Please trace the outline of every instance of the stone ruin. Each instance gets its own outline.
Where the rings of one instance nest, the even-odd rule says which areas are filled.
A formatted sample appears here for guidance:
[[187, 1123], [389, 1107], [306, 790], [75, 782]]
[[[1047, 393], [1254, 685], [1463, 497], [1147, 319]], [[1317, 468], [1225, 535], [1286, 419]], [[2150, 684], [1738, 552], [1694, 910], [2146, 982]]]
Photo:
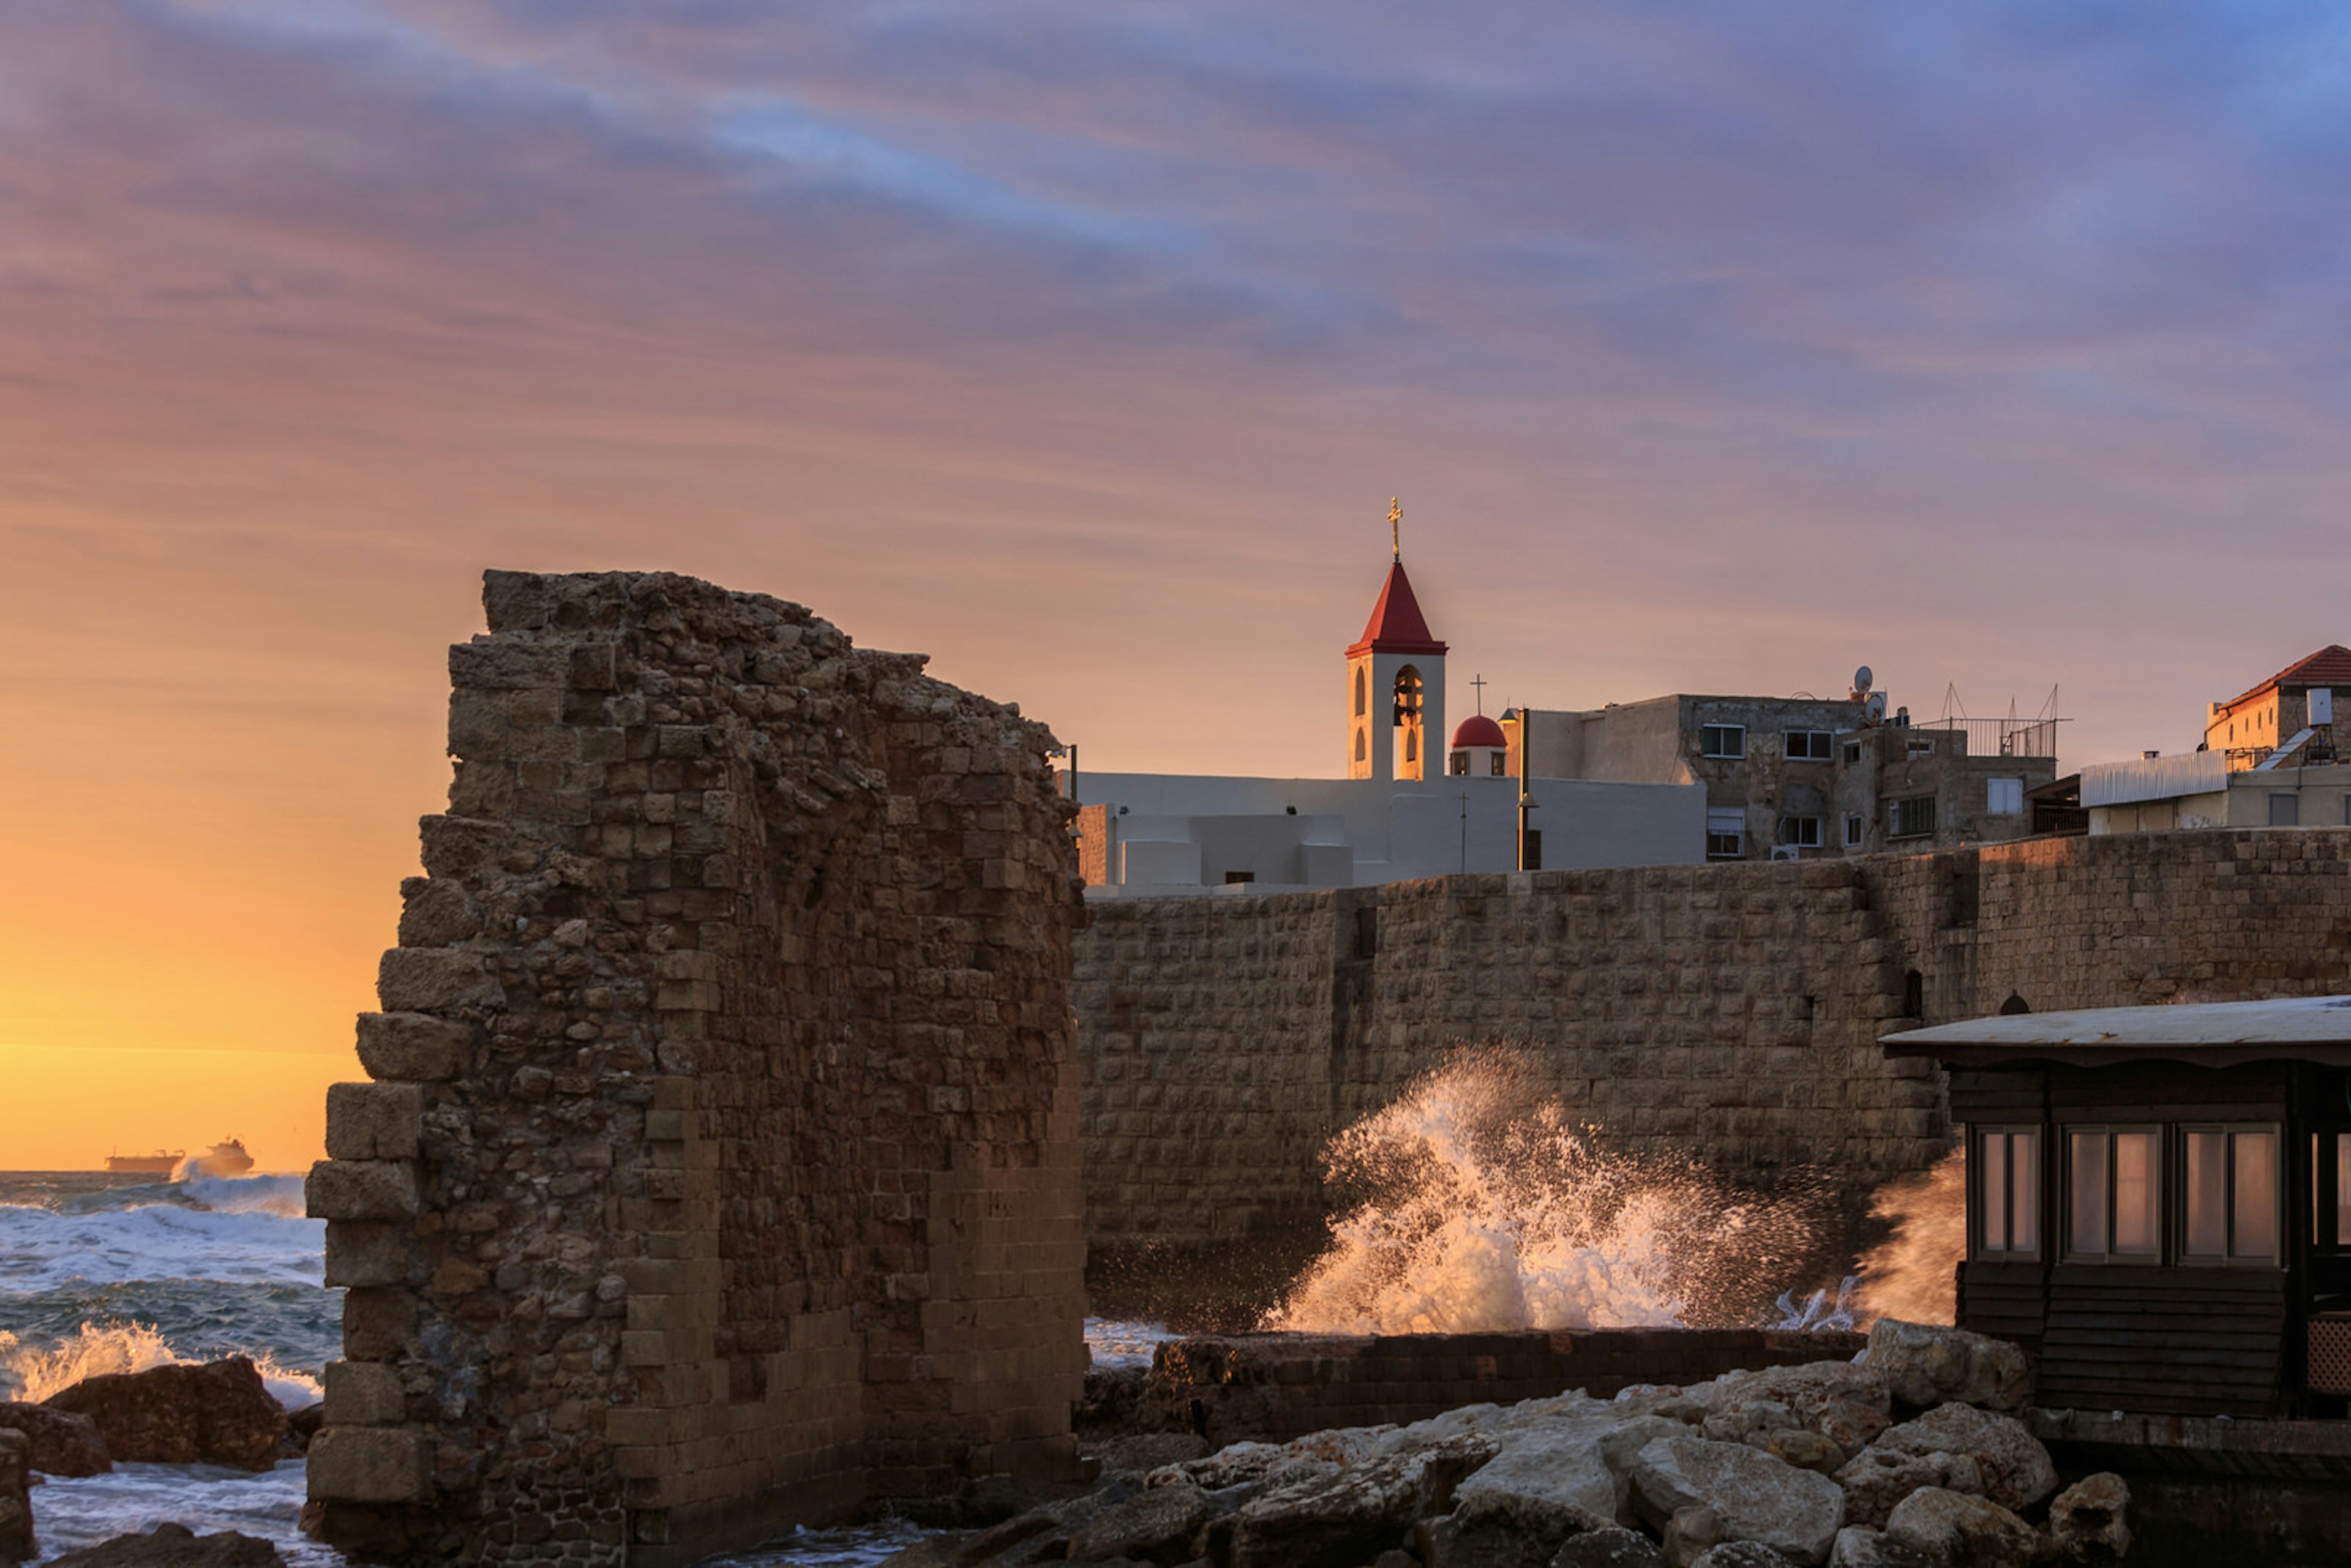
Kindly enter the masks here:
[[359, 1018], [358, 1053], [371, 1082], [334, 1085], [308, 1206], [327, 1225], [327, 1282], [345, 1288], [344, 1358], [327, 1368], [324, 1426], [309, 1454], [309, 1490], [325, 1539], [364, 1559], [419, 1562], [676, 1563], [849, 1510], [863, 1496], [932, 1491], [977, 1472], [1067, 1477], [1077, 1468], [1069, 1419], [1086, 1369], [1071, 934], [1082, 916], [1067, 803], [1058, 798], [1043, 726], [923, 674], [924, 657], [868, 652], [801, 607], [673, 575], [488, 573], [487, 634], [451, 649], [450, 810], [422, 821], [423, 876], [404, 881], [398, 944], [381, 961], [378, 1011]]

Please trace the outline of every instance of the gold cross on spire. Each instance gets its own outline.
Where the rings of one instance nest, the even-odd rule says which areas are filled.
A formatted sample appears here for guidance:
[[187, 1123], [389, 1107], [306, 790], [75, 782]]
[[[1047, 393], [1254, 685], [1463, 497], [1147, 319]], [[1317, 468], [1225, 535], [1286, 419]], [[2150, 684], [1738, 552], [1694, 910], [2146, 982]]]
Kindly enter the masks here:
[[1392, 531], [1392, 550], [1395, 559], [1400, 562], [1400, 528], [1401, 510], [1398, 499], [1392, 497], [1390, 511], [1388, 515]]

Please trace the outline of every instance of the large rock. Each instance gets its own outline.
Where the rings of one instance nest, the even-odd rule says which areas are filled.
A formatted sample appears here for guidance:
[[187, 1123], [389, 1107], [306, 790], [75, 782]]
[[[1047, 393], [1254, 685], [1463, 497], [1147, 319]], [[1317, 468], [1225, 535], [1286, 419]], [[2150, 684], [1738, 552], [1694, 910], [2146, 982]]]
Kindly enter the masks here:
[[2132, 1535], [2125, 1518], [2130, 1496], [2123, 1478], [2112, 1472], [2098, 1472], [2060, 1492], [2051, 1503], [2048, 1529], [2053, 1548], [2068, 1561], [2084, 1563], [2109, 1563], [2121, 1562], [2131, 1548]]
[[1850, 1525], [1840, 1531], [1832, 1550], [1827, 1568], [1938, 1568], [1933, 1561], [1915, 1550], [1894, 1541], [1880, 1530]]
[[96, 1424], [88, 1417], [37, 1404], [19, 1402], [0, 1402], [0, 1427], [20, 1431], [29, 1442], [31, 1469], [51, 1475], [74, 1478], [107, 1473], [112, 1469], [112, 1458]]
[[1817, 1473], [1791, 1467], [1755, 1448], [1688, 1436], [1657, 1437], [1640, 1449], [1629, 1472], [1637, 1503], [1644, 1514], [1662, 1527], [1683, 1507], [1709, 1507], [1720, 1518], [1725, 1541], [1756, 1541], [1802, 1564], [1822, 1563], [1843, 1520], [1844, 1494], [1834, 1480]]
[[1404, 1533], [1421, 1519], [1450, 1511], [1455, 1490], [1462, 1479], [1490, 1459], [1498, 1448], [1492, 1437], [1472, 1431], [1418, 1449], [1274, 1488], [1246, 1503], [1234, 1517], [1219, 1559], [1229, 1568], [1354, 1568], [1400, 1542]]
[[1768, 1547], [1755, 1542], [1740, 1541], [1724, 1542], [1709, 1548], [1692, 1560], [1690, 1568], [1794, 1568], [1788, 1558]]
[[285, 1568], [277, 1548], [266, 1541], [232, 1531], [198, 1536], [184, 1525], [167, 1522], [144, 1534], [125, 1535], [54, 1558], [46, 1568]]
[[1946, 1404], [1883, 1434], [1874, 1446], [1877, 1450], [1899, 1454], [1956, 1453], [1972, 1458], [1980, 1472], [1982, 1495], [2006, 1509], [2022, 1510], [2049, 1494], [2056, 1487], [2056, 1471], [2046, 1448], [2016, 1419], [1961, 1404]]
[[0, 1564], [14, 1565], [32, 1558], [35, 1549], [32, 1511], [29, 1499], [31, 1444], [24, 1434], [13, 1428], [0, 1428]]
[[1067, 1556], [1072, 1563], [1120, 1559], [1148, 1561], [1171, 1567], [1194, 1558], [1193, 1537], [1216, 1510], [1205, 1493], [1196, 1486], [1183, 1484], [1148, 1489], [1125, 1500], [1108, 1507], [1070, 1535]]
[[1886, 1536], [1920, 1553], [1943, 1568], [2028, 1568], [2042, 1553], [2043, 1543], [2034, 1530], [2016, 1514], [1988, 1499], [1932, 1488], [1916, 1491], [1896, 1507], [1886, 1524]]
[[1946, 1451], [1915, 1453], [1874, 1447], [1856, 1455], [1834, 1476], [1845, 1495], [1845, 1523], [1880, 1531], [1895, 1506], [1917, 1490], [1931, 1487], [1979, 1495], [1985, 1490], [1981, 1470], [1970, 1455]]
[[2020, 1407], [2030, 1395], [2030, 1370], [2022, 1351], [2012, 1343], [1952, 1327], [1911, 1323], [1883, 1318], [1872, 1327], [1863, 1365], [1884, 1375], [1894, 1396], [1910, 1406], [1927, 1406], [1953, 1401], [2006, 1410]]
[[1656, 1545], [1639, 1531], [1627, 1528], [1616, 1527], [1579, 1535], [1569, 1540], [1552, 1559], [1550, 1568], [1668, 1568], [1666, 1560]]
[[1461, 1523], [1511, 1530], [1549, 1545], [1541, 1551], [1545, 1560], [1571, 1535], [1631, 1522], [1625, 1461], [1649, 1440], [1683, 1431], [1677, 1422], [1656, 1416], [1626, 1417], [1603, 1404], [1589, 1410], [1497, 1433], [1501, 1447], [1493, 1458], [1460, 1484], [1453, 1503]]
[[207, 1364], [168, 1365], [139, 1373], [104, 1375], [85, 1379], [45, 1401], [48, 1408], [89, 1417], [116, 1462], [216, 1463], [261, 1472], [274, 1467], [286, 1429], [286, 1414], [267, 1391], [252, 1362], [242, 1356]]

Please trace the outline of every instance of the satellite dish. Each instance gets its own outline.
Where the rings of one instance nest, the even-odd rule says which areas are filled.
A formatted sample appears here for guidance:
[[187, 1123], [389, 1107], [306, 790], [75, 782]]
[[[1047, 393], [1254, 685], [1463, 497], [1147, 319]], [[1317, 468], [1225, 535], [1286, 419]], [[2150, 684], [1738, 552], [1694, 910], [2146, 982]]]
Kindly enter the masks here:
[[1872, 693], [1865, 699], [1865, 709], [1866, 716], [1872, 723], [1880, 722], [1885, 718], [1886, 699], [1884, 693]]
[[1856, 670], [1854, 678], [1853, 686], [1856, 695], [1865, 696], [1871, 692], [1874, 683], [1874, 674], [1868, 665], [1863, 665]]

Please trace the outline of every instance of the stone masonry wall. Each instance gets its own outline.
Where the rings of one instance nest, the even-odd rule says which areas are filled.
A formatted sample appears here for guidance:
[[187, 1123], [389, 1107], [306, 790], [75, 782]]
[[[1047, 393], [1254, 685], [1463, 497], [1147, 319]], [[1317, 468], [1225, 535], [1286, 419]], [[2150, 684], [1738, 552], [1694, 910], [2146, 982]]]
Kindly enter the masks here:
[[1205, 1246], [1311, 1226], [1325, 1212], [1317, 1153], [1334, 1131], [1382, 1104], [1459, 1042], [1515, 1041], [1531, 1049], [1570, 1105], [1627, 1146], [1693, 1156], [1742, 1176], [1820, 1166], [1856, 1190], [1933, 1162], [1951, 1137], [1938, 1074], [1925, 1062], [1886, 1061], [1876, 1038], [1901, 1028], [1996, 1012], [2014, 996], [2034, 1010], [2351, 991], [2351, 832], [2266, 830], [2048, 839], [1918, 856], [1456, 877], [1322, 894], [1098, 903], [1078, 947], [1077, 1001], [1084, 1063], [1088, 1231], [1096, 1247]]
[[358, 1051], [371, 1080], [329, 1091], [328, 1155], [309, 1178], [310, 1212], [327, 1218], [328, 1282], [346, 1287], [344, 1360], [331, 1365], [309, 1479], [329, 1540], [362, 1556], [422, 1562], [678, 1562], [848, 1508], [867, 1493], [926, 1490], [972, 1472], [1071, 1473], [1070, 1409], [1085, 1369], [1070, 935], [1081, 918], [1073, 852], [1038, 724], [923, 675], [921, 656], [868, 653], [800, 607], [665, 574], [488, 575], [488, 634], [451, 649], [451, 810], [423, 822], [424, 876], [405, 882], [398, 946], [382, 957], [379, 1012], [360, 1016]]

